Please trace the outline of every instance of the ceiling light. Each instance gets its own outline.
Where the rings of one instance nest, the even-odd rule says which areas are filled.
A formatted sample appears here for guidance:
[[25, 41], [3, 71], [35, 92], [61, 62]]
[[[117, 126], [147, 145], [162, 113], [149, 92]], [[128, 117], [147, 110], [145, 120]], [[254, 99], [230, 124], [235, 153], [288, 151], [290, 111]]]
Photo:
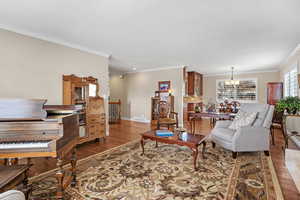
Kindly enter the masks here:
[[230, 80], [226, 80], [225, 83], [226, 85], [230, 85], [234, 87], [238, 85], [239, 85], [239, 80], [234, 80], [233, 76], [234, 68], [235, 67], [231, 67], [231, 76]]

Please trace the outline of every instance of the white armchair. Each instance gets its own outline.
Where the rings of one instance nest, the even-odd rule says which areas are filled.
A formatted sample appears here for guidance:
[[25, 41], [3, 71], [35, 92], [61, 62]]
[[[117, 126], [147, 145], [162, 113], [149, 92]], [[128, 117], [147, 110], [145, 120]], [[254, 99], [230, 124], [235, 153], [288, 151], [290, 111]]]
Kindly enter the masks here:
[[269, 141], [270, 133], [270, 126], [271, 126], [274, 109], [274, 106], [269, 105], [265, 104], [259, 104], [255, 103], [251, 104], [250, 103], [246, 104], [242, 104], [240, 109], [247, 112], [259, 112], [255, 120], [251, 126], [242, 127], [235, 130], [228, 128], [232, 122], [230, 121], [218, 121], [211, 134], [211, 138], [213, 143], [213, 148], [217, 144], [233, 152], [233, 158], [236, 158], [238, 152], [264, 151], [267, 156], [269, 155], [269, 149], [270, 139]]
[[14, 190], [10, 190], [8, 191], [7, 191], [3, 193], [0, 194], [0, 200], [25, 200], [25, 195], [20, 191]]

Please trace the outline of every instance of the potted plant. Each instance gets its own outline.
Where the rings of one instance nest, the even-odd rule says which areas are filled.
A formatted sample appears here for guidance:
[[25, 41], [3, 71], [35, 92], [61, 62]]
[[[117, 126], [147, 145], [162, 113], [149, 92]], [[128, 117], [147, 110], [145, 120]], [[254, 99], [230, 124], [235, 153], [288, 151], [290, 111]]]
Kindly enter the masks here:
[[300, 109], [300, 101], [299, 97], [287, 97], [278, 101], [275, 108], [277, 112], [282, 112], [286, 111], [289, 114], [296, 114]]
[[195, 111], [196, 113], [200, 113], [201, 111], [201, 107], [198, 105], [195, 106]]

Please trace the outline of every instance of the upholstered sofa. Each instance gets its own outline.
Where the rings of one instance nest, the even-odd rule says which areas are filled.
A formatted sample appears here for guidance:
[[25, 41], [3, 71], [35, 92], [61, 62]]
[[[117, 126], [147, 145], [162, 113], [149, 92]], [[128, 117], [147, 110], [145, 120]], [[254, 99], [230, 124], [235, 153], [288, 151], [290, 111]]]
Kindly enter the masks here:
[[0, 200], [25, 200], [25, 195], [20, 191], [14, 190], [10, 190], [8, 191], [7, 191], [3, 193], [0, 194]]
[[258, 113], [254, 121], [251, 125], [244, 127], [239, 128], [236, 130], [230, 129], [229, 127], [232, 122], [228, 120], [218, 121], [217, 122], [211, 133], [211, 139], [213, 143], [213, 148], [217, 144], [233, 152], [233, 158], [236, 158], [238, 152], [243, 152], [264, 151], [266, 155], [269, 155], [269, 149], [270, 139], [269, 141], [270, 133], [270, 126], [271, 126], [274, 109], [274, 106], [266, 104], [250, 103], [246, 103], [241, 105], [240, 110], [247, 112], [256, 112]]

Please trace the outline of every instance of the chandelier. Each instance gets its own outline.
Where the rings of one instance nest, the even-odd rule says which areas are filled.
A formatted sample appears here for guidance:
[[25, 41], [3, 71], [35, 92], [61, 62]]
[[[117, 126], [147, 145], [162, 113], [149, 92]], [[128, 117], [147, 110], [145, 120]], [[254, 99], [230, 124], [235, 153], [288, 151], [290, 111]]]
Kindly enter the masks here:
[[225, 85], [229, 85], [234, 86], [239, 85], [239, 80], [235, 80], [233, 79], [233, 75], [234, 67], [231, 67], [231, 76], [230, 80], [226, 80], [225, 83]]

